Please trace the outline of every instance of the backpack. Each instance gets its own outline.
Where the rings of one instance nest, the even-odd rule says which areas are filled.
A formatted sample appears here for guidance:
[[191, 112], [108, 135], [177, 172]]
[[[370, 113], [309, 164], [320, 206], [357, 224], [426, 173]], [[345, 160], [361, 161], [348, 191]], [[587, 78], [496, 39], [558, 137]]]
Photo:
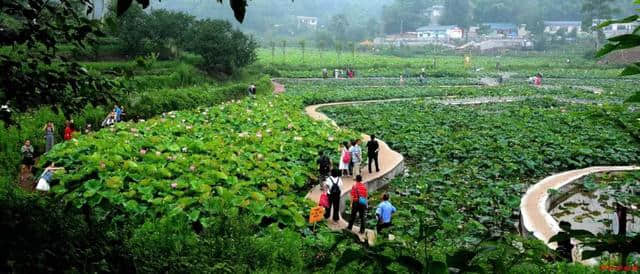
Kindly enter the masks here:
[[348, 164], [349, 164], [351, 160], [350, 153], [347, 149], [346, 153], [344, 153], [342, 160], [343, 163]]
[[[340, 194], [341, 191], [336, 181], [335, 183], [331, 177], [329, 177], [329, 181], [330, 180], [332, 184], [330, 188], [330, 194]], [[339, 178], [338, 180], [340, 180]]]
[[359, 187], [358, 189], [357, 183], [356, 185], [354, 185], [356, 192], [357, 197], [358, 195], [358, 203], [366, 207], [368, 203], [367, 198], [363, 196], [360, 196], [360, 194], [358, 192]]
[[324, 156], [320, 158], [320, 170], [322, 171], [326, 171], [330, 170], [330, 161], [328, 157], [326, 156]]

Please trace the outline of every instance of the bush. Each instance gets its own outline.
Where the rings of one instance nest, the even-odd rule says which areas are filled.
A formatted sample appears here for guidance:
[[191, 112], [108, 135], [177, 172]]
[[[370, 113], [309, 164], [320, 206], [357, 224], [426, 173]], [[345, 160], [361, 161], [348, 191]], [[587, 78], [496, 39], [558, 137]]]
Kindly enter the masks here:
[[272, 272], [301, 272], [304, 266], [304, 244], [299, 233], [288, 230], [281, 230], [275, 227], [270, 228], [264, 236], [257, 236], [258, 230], [251, 222], [242, 217], [232, 218], [221, 216], [219, 222], [197, 234], [193, 229], [195, 225], [189, 222], [187, 215], [182, 214], [157, 220], [148, 221], [133, 233], [132, 237], [126, 241], [126, 246], [132, 257], [137, 272], [150, 273], [246, 273], [258, 270]]
[[0, 237], [0, 273], [56, 273], [69, 272], [73, 273], [84, 272], [119, 272], [127, 270], [130, 263], [126, 257], [126, 253], [122, 252], [121, 242], [116, 238], [128, 234], [122, 230], [106, 232], [113, 228], [96, 223], [89, 218], [79, 209], [67, 207], [63, 204], [48, 198], [32, 194], [26, 194], [16, 190], [14, 186], [0, 180], [0, 187], [2, 191], [0, 197], [0, 225], [3, 229], [4, 237]]
[[229, 22], [220, 20], [203, 20], [197, 22], [190, 33], [190, 42], [187, 48], [191, 51], [202, 56], [204, 61], [202, 65], [204, 69], [210, 72], [219, 72], [227, 74], [232, 74], [236, 70], [251, 64], [256, 61], [257, 57], [256, 50], [257, 44], [252, 37], [248, 37], [238, 30], [234, 30]]

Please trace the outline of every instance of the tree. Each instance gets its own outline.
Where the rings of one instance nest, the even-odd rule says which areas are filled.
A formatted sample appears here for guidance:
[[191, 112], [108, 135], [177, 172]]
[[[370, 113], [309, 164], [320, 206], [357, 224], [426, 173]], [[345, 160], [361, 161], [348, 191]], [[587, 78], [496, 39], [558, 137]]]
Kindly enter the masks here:
[[347, 39], [347, 30], [349, 27], [349, 22], [347, 18], [344, 14], [333, 15], [332, 17], [328, 27], [328, 30], [334, 35], [334, 39], [338, 41], [346, 41]]
[[[234, 12], [234, 15], [237, 21], [242, 23], [245, 17], [247, 4], [247, 0], [229, 0], [229, 4], [231, 8]], [[117, 0], [116, 9], [118, 17], [122, 15], [133, 5], [133, 0]], [[141, 5], [143, 9], [148, 7], [150, 3], [150, 0], [134, 0]], [[219, 3], [223, 3], [223, 0], [215, 0]], [[86, 0], [80, 0], [83, 1], [88, 1]]]
[[78, 63], [69, 60], [58, 53], [57, 47], [62, 44], [70, 44], [77, 48], [83, 48], [96, 41], [97, 37], [104, 36], [100, 22], [90, 20], [78, 12], [79, 5], [89, 14], [92, 10], [91, 0], [61, 0], [57, 1], [32, 0], [28, 1], [3, 1], [0, 7], [1, 20], [0, 35], [0, 47], [12, 47], [8, 54], [0, 54], [0, 65], [3, 75], [0, 79], [0, 98], [3, 102], [10, 101], [12, 106], [23, 111], [43, 104], [62, 107], [66, 113], [81, 109], [89, 102], [96, 104], [107, 103], [115, 98], [109, 91], [114, 87], [112, 82], [100, 76], [92, 75]]
[[390, 5], [383, 7], [382, 23], [384, 32], [388, 34], [412, 31], [424, 25], [428, 24], [429, 19], [424, 14], [425, 10], [433, 4], [433, 1], [427, 0], [396, 0]]
[[304, 56], [305, 52], [306, 42], [305, 40], [300, 40], [299, 43], [300, 49], [301, 47], [302, 55], [302, 61], [304, 64]]
[[204, 60], [203, 66], [206, 71], [231, 74], [237, 69], [244, 67], [256, 61], [257, 57], [256, 52], [257, 44], [252, 37], [247, 36], [238, 30], [233, 29], [230, 23], [226, 21], [206, 19], [196, 22], [190, 33], [190, 41], [188, 49], [202, 56]]
[[464, 30], [466, 36], [467, 31], [470, 26], [472, 22], [472, 9], [471, 4], [469, 0], [447, 0], [445, 3], [444, 12], [440, 23], [443, 25], [456, 25]]

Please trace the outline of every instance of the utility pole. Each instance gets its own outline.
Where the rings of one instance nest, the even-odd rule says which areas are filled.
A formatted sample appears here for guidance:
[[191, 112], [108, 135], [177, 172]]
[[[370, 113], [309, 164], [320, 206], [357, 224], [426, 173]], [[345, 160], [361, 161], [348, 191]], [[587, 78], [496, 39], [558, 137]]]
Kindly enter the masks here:
[[403, 20], [401, 20], [401, 32], [399, 33], [403, 34]]

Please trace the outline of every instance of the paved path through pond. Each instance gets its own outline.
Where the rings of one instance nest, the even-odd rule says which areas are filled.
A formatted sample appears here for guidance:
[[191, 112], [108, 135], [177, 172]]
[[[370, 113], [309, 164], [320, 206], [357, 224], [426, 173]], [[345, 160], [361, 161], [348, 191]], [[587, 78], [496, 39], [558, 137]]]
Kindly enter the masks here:
[[[555, 249], [555, 245], [549, 244], [548, 240], [559, 231], [559, 225], [547, 211], [548, 189], [558, 189], [582, 177], [596, 172], [619, 171], [638, 170], [640, 167], [632, 166], [622, 166], [620, 167], [593, 167], [565, 172], [548, 177], [529, 188], [521, 200], [520, 208], [523, 221], [523, 226], [550, 247]], [[363, 181], [367, 183], [381, 178], [403, 164], [404, 159], [401, 154], [392, 150], [383, 140], [378, 140], [380, 144], [379, 158], [381, 166], [381, 172], [369, 173], [366, 167], [363, 171]], [[534, 98], [542, 98], [542, 96], [517, 96], [515, 97], [477, 97], [460, 99], [449, 97], [440, 100], [426, 99], [435, 103], [450, 105], [469, 105], [491, 103], [503, 103], [521, 101]], [[320, 108], [333, 106], [375, 103], [384, 103], [423, 99], [425, 98], [397, 98], [393, 99], [339, 102], [307, 106], [305, 111], [312, 119], [331, 122], [333, 126], [338, 127], [335, 122], [319, 111]], [[598, 101], [567, 98], [553, 98], [561, 102], [581, 104], [591, 104], [598, 103]], [[350, 195], [350, 190], [354, 183], [352, 179], [345, 176], [342, 196]], [[316, 186], [305, 196], [317, 203], [322, 191]], [[334, 224], [329, 223], [329, 227], [335, 230], [346, 229], [347, 222], [340, 217], [340, 221]], [[375, 242], [375, 233], [371, 230], [367, 230], [366, 237], [371, 245]], [[369, 136], [363, 133], [363, 138], [365, 142], [369, 140]], [[353, 231], [358, 231], [355, 225]], [[279, 84], [282, 88], [284, 92], [284, 86]], [[363, 234], [359, 236], [364, 240]]]

